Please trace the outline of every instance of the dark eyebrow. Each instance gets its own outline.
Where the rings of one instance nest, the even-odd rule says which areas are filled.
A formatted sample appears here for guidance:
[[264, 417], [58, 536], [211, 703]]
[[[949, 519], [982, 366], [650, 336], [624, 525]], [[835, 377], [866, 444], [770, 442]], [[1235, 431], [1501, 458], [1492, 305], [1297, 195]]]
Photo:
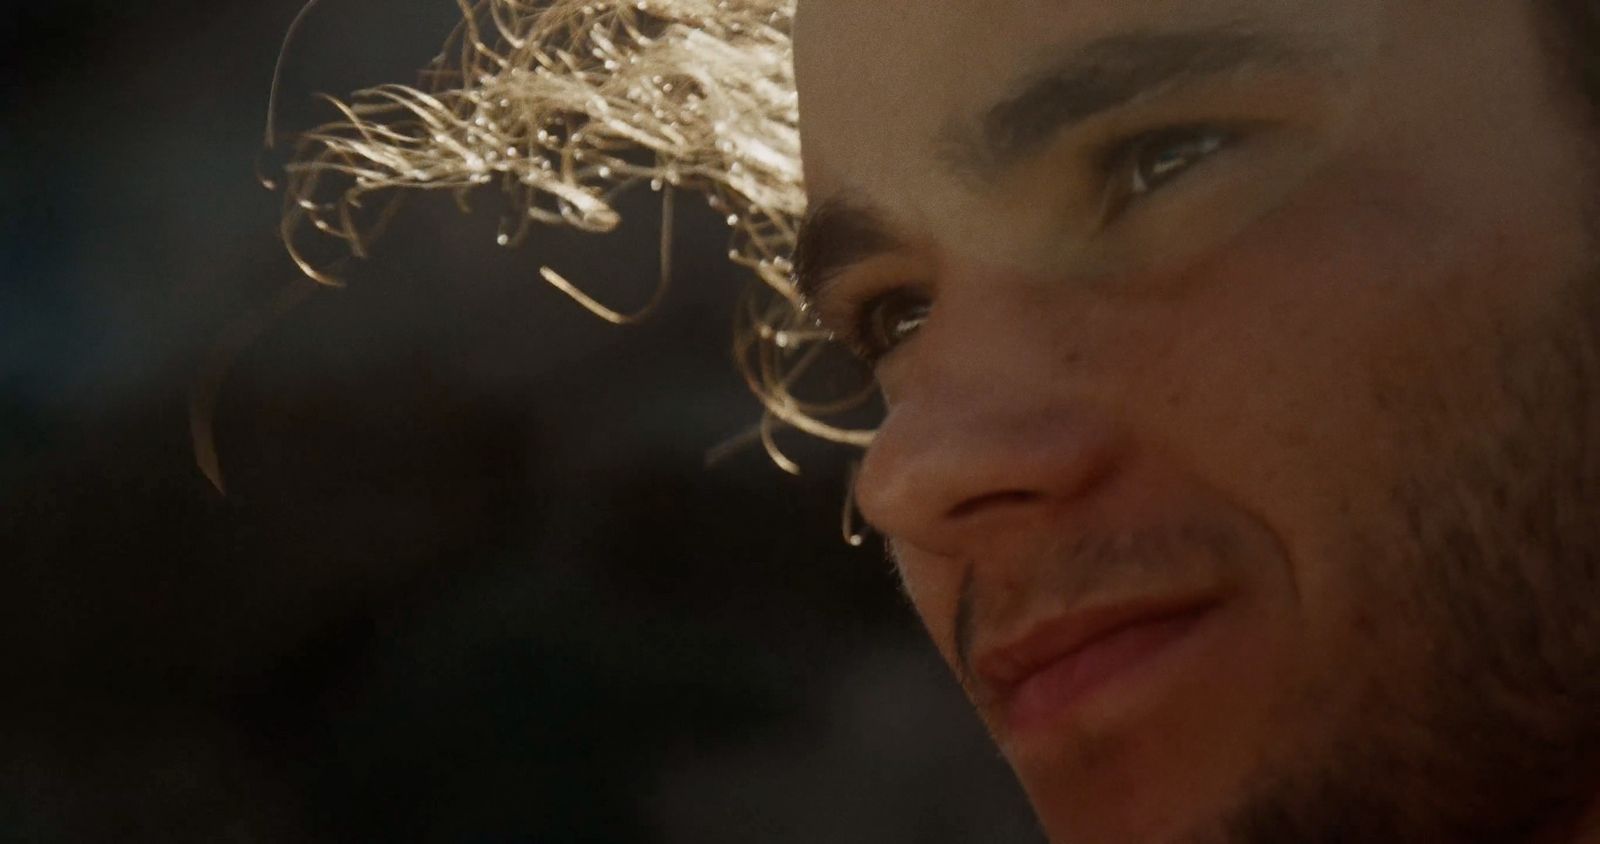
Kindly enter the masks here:
[[944, 134], [945, 157], [953, 169], [990, 177], [1035, 153], [1057, 135], [1090, 118], [1136, 102], [1180, 84], [1253, 70], [1303, 66], [1320, 57], [1327, 64], [1326, 51], [1313, 51], [1280, 35], [1268, 35], [1235, 26], [1183, 31], [1142, 31], [1107, 36], [1070, 50], [1064, 59], [1025, 79], [1014, 93], [982, 114], [975, 127], [951, 125]]
[[[1283, 35], [1270, 35], [1233, 25], [1182, 31], [1137, 31], [1107, 36], [1068, 50], [1067, 57], [1024, 79], [1013, 94], [986, 110], [974, 126], [953, 123], [942, 133], [942, 156], [954, 172], [974, 174], [986, 180], [1038, 151], [1059, 134], [1095, 116], [1128, 105], [1181, 84], [1249, 70], [1292, 68], [1313, 64], [1332, 65], [1327, 50], [1314, 50]], [[847, 195], [814, 203], [800, 225], [793, 258], [795, 287], [805, 302], [815, 301], [833, 278], [849, 267], [875, 255], [904, 248], [904, 243], [892, 233], [882, 212]]]
[[805, 302], [814, 301], [831, 279], [848, 267], [873, 256], [903, 248], [903, 242], [892, 234], [882, 212], [849, 197], [835, 197], [812, 205], [800, 225], [793, 257], [795, 286]]

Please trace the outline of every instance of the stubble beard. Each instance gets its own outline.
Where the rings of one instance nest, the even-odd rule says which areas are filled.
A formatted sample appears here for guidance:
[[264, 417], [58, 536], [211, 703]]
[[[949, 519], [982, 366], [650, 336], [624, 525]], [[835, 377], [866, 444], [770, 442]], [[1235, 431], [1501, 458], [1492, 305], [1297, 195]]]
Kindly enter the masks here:
[[1362, 663], [1333, 668], [1351, 704], [1282, 770], [1260, 777], [1247, 798], [1213, 833], [1194, 837], [1196, 844], [1315, 844], [1339, 842], [1467, 842], [1486, 844], [1541, 842], [1600, 797], [1600, 409], [1600, 263], [1564, 290], [1540, 330], [1496, 338], [1495, 390], [1506, 422], [1494, 423], [1450, 413], [1417, 414], [1415, 405], [1395, 410], [1397, 434], [1417, 456], [1409, 474], [1389, 491], [1389, 524], [1353, 540], [1366, 560], [1350, 564], [1373, 578], [1374, 607]]

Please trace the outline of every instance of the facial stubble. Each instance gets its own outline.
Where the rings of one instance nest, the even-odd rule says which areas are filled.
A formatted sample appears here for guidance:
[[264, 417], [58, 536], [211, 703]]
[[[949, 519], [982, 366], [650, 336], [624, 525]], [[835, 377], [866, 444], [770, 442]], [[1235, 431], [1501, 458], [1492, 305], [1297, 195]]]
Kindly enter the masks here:
[[1417, 400], [1398, 402], [1387, 385], [1376, 388], [1411, 461], [1384, 499], [1391, 524], [1352, 528], [1353, 569], [1368, 577], [1373, 601], [1359, 635], [1361, 654], [1326, 680], [1343, 688], [1349, 705], [1330, 715], [1333, 726], [1306, 740], [1283, 769], [1259, 774], [1249, 795], [1214, 833], [1195, 836], [1195, 842], [1238, 844], [1365, 842], [1532, 842], [1580, 814], [1600, 793], [1600, 519], [1600, 292], [1599, 259], [1591, 270], [1560, 290], [1535, 328], [1494, 332], [1494, 370], [1483, 374], [1498, 412], [1492, 419], [1464, 414], [1456, 403], [1429, 400], [1427, 385], [1404, 385]]

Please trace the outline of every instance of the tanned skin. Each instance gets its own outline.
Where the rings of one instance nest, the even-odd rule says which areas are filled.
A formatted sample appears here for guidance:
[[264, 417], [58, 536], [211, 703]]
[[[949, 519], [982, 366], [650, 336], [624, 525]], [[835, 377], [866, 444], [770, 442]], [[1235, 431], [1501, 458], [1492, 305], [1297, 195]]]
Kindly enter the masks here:
[[867, 520], [888, 538], [910, 600], [1014, 769], [1054, 843], [1281, 844], [1285, 842], [1600, 842], [1600, 224], [1594, 126], [1556, 56], [1536, 4], [1516, 0], [801, 0], [795, 38], [810, 218], [800, 241], [800, 278], [826, 323], [873, 362], [889, 411], [860, 472], [857, 497]]

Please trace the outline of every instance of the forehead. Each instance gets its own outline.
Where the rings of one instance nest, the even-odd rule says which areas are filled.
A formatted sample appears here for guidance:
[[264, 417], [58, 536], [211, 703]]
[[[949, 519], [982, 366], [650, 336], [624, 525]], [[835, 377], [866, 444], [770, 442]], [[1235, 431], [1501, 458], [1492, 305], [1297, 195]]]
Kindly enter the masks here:
[[[961, 238], [961, 232], [932, 230], [979, 226], [997, 216], [974, 208], [970, 181], [947, 169], [952, 136], [971, 128], [1031, 77], [1105, 41], [1127, 37], [1227, 31], [1316, 48], [1346, 58], [1370, 55], [1381, 44], [1384, 0], [901, 0], [799, 0], [795, 37], [797, 83], [800, 91], [802, 144], [808, 188], [813, 201], [842, 194], [884, 209], [899, 229]], [[990, 243], [997, 232], [967, 232]]]

